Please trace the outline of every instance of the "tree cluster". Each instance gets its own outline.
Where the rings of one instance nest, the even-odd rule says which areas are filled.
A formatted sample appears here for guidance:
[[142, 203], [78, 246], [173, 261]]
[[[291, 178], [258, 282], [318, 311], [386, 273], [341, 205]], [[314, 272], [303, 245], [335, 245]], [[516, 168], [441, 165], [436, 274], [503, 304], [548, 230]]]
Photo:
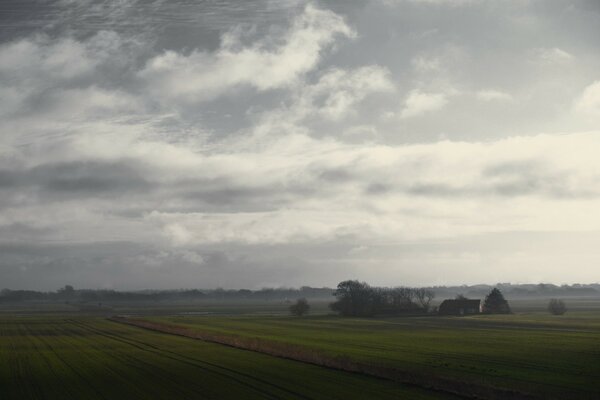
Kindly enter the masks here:
[[433, 291], [420, 288], [415, 288], [401, 287], [393, 288], [371, 287], [367, 283], [354, 280], [348, 280], [339, 283], [334, 294], [336, 301], [329, 306], [332, 310], [339, 313], [344, 316], [358, 316], [391, 315], [406, 313], [418, 313], [427, 312], [434, 295]]

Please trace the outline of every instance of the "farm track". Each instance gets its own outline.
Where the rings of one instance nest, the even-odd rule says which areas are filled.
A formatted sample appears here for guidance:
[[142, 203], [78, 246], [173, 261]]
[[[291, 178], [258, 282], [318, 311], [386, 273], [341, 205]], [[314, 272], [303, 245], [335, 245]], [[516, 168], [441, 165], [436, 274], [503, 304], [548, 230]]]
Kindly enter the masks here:
[[[75, 339], [88, 349], [98, 350], [103, 355], [136, 370], [143, 370], [147, 376], [151, 376], [158, 381], [164, 381], [168, 371], [160, 369], [166, 375], [157, 374], [147, 368], [141, 367], [141, 365], [159, 368], [148, 363], [138, 358], [133, 357], [122, 351], [108, 352], [105, 351], [105, 345], [99, 344], [94, 340], [89, 340], [90, 335], [81, 335], [81, 327], [79, 330], [69, 329], [65, 329], [62, 324], [53, 324], [55, 330], [64, 333], [60, 340], [67, 346], [72, 345]], [[102, 367], [104, 371], [108, 371], [113, 379], [126, 383], [126, 379], [122, 378], [122, 371], [119, 371], [112, 367], [112, 364], [105, 362]], [[92, 357], [87, 354], [83, 354], [79, 356], [88, 359]], [[178, 387], [174, 386], [176, 391], [181, 395], [186, 394], [180, 391]]]
[[[24, 358], [20, 357], [16, 357], [11, 360], [11, 364], [15, 367], [11, 369], [13, 378], [15, 378], [19, 385], [26, 388], [30, 394], [31, 398], [43, 399], [45, 398], [43, 392], [37, 382], [29, 382], [27, 378], [29, 376], [31, 376], [30, 367], [31, 369], [30, 358], [28, 357]], [[16, 347], [13, 342], [11, 346], [15, 352], [12, 354], [16, 354]], [[19, 334], [22, 334], [22, 330], [19, 326]]]
[[[112, 352], [105, 352], [105, 345], [100, 345], [93, 341], [89, 340], [85, 342], [85, 346], [92, 349], [97, 350], [104, 355], [135, 370], [143, 372], [144, 375], [152, 378], [153, 382], [169, 383], [173, 384], [174, 390], [180, 397], [184, 397], [190, 394], [180, 389], [177, 381], [173, 378], [173, 374], [169, 371], [156, 365], [122, 351]], [[122, 372], [110, 367], [111, 363], [106, 363], [105, 369], [107, 367], [115, 378], [121, 378]], [[70, 334], [78, 337], [83, 328], [79, 326], [79, 330], [67, 330]], [[200, 387], [191, 382], [185, 386], [193, 385], [196, 390], [200, 390]], [[91, 331], [94, 336], [98, 333]], [[66, 331], [58, 327], [61, 331]], [[84, 337], [91, 335], [85, 335]], [[73, 321], [68, 322], [73, 323]], [[78, 324], [73, 324], [75, 326]]]
[[205, 333], [179, 327], [141, 320], [115, 317], [109, 320], [149, 330], [222, 344], [233, 347], [257, 352], [339, 370], [396, 381], [400, 383], [417, 386], [429, 390], [448, 393], [458, 397], [475, 399], [522, 400], [543, 399], [532, 394], [489, 386], [483, 386], [471, 383], [445, 378], [434, 377], [430, 375], [426, 376], [396, 369], [392, 367], [385, 367], [354, 361], [344, 357], [326, 356], [318, 351], [295, 345], [290, 346], [283, 343], [271, 343], [267, 340], [237, 337], [212, 333]]
[[286, 388], [263, 379], [238, 371], [183, 355], [182, 354], [160, 348], [149, 343], [107, 331], [92, 327], [80, 321], [70, 320], [71, 323], [84, 329], [104, 337], [124, 343], [135, 347], [140, 350], [149, 352], [159, 356], [190, 365], [234, 381], [257, 392], [264, 398], [279, 399], [280, 397], [265, 391], [259, 386], [250, 383], [238, 377], [240, 376], [251, 381], [255, 381], [261, 384], [275, 389], [301, 399], [311, 399], [298, 392], [292, 391]]
[[[50, 358], [41, 349], [35, 342], [35, 337], [31, 335], [30, 329], [26, 329], [27, 335], [25, 336], [31, 345], [35, 349], [35, 353], [44, 361], [48, 371], [50, 371], [55, 379], [60, 380], [59, 374], [57, 374], [55, 366], [53, 366]], [[69, 398], [74, 398], [73, 393], [70, 387], [65, 387], [65, 391]], [[43, 391], [40, 390], [41, 398], [44, 398]], [[61, 363], [66, 366], [69, 367], [67, 364], [60, 360]], [[44, 345], [47, 347], [54, 352], [50, 346]]]
[[[174, 379], [172, 372], [155, 364], [149, 362], [123, 351], [109, 352], [105, 352], [105, 346], [97, 344], [93, 341], [88, 341], [84, 342], [87, 347], [101, 352], [105, 356], [125, 365], [134, 370], [142, 372], [146, 377], [151, 377], [153, 382], [160, 382], [162, 387], [164, 383], [172, 385], [174, 393], [179, 397], [183, 398], [190, 394], [182, 390], [176, 379]], [[121, 379], [123, 371], [119, 371], [114, 368], [110, 367], [111, 363], [106, 363], [107, 367], [115, 378]], [[193, 385], [195, 391], [201, 391], [202, 387], [197, 385], [194, 382], [186, 383], [186, 387]], [[75, 332], [81, 333], [81, 329]]]
[[63, 364], [88, 387], [92, 389], [95, 394], [101, 399], [108, 400], [108, 398], [102, 394], [102, 392], [83, 374], [62, 356], [60, 351], [57, 351], [55, 347], [42, 335], [35, 335], [35, 333], [32, 333], [28, 336], [33, 339], [33, 338], [37, 338], [53, 353], [54, 357], [59, 360]]

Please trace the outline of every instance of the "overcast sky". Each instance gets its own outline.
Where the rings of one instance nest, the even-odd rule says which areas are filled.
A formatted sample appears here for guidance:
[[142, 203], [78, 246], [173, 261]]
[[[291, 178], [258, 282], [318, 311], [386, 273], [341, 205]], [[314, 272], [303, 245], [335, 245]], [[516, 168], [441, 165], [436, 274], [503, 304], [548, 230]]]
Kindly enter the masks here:
[[332, 285], [352, 277], [383, 286], [527, 282], [600, 282], [600, 3], [596, 0], [489, 0], [223, 1], [159, 0], [153, 1], [3, 0], [0, 5], [0, 287], [53, 290], [65, 284], [89, 288], [259, 288], [265, 286]]

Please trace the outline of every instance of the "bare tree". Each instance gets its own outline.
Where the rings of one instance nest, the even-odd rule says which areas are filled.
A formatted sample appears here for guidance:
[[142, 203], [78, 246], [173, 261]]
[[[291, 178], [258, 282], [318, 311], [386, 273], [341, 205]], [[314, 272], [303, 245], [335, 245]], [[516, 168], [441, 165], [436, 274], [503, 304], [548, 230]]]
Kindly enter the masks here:
[[431, 301], [435, 296], [434, 292], [433, 291], [422, 288], [418, 288], [413, 290], [414, 296], [418, 304], [422, 307], [424, 311], [428, 311], [430, 306]]

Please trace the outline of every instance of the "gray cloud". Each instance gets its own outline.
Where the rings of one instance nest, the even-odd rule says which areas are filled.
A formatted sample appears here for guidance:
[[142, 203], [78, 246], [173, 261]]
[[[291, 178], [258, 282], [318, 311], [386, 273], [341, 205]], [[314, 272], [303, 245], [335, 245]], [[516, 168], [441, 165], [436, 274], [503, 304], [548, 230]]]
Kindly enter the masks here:
[[11, 188], [22, 186], [36, 186], [48, 191], [65, 192], [96, 193], [109, 192], [116, 193], [126, 191], [137, 191], [147, 189], [150, 183], [142, 177], [142, 169], [124, 161], [113, 163], [104, 163], [88, 161], [71, 162], [47, 164], [24, 170], [0, 171], [0, 187]]

